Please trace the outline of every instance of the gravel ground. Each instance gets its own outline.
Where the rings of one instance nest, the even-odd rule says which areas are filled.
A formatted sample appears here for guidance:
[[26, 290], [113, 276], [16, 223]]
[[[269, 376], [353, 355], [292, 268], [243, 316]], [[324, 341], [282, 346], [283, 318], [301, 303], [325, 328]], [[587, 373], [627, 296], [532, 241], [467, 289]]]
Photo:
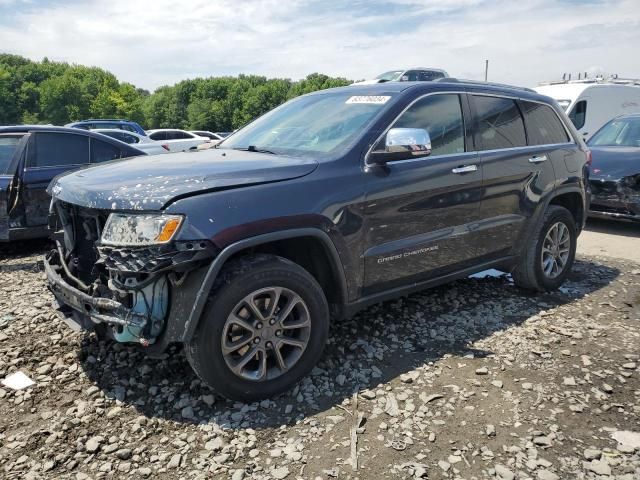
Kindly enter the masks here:
[[256, 404], [231, 403], [215, 396], [197, 380], [179, 349], [158, 360], [149, 359], [137, 348], [96, 341], [94, 335], [73, 333], [57, 317], [36, 262], [46, 246], [42, 242], [0, 249], [0, 378], [21, 370], [37, 383], [21, 392], [0, 387], [0, 478], [146, 478], [317, 479], [487, 478], [510, 479], [609, 478], [640, 479], [640, 267], [629, 262], [581, 256], [570, 279], [559, 292], [534, 296], [517, 290], [506, 277], [469, 279], [368, 309], [350, 321], [335, 323], [322, 363], [290, 394]]

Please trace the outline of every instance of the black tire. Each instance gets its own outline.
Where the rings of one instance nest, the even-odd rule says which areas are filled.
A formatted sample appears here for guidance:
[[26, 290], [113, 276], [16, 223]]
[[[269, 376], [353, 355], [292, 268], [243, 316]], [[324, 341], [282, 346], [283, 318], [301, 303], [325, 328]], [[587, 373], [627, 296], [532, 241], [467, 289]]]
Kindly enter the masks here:
[[[233, 261], [224, 267], [215, 283], [194, 337], [185, 347], [187, 358], [199, 378], [217, 393], [229, 399], [250, 402], [274, 396], [290, 389], [316, 365], [320, 358], [327, 340], [329, 328], [329, 310], [324, 292], [316, 280], [302, 267], [282, 257], [261, 254], [244, 257]], [[233, 372], [224, 357], [221, 343], [227, 318], [240, 302], [248, 295], [261, 289], [273, 286], [288, 289], [300, 297], [306, 305], [311, 320], [306, 347], [297, 360], [289, 369], [276, 378], [259, 381], [245, 379]]]
[[[541, 292], [554, 290], [560, 287], [570, 272], [575, 258], [577, 237], [577, 231], [574, 218], [566, 208], [555, 205], [550, 205], [545, 212], [527, 243], [512, 274], [515, 284], [521, 288]], [[541, 257], [544, 239], [551, 228], [559, 222], [563, 224], [568, 228], [570, 239], [569, 256], [560, 274], [552, 279], [543, 272]]]

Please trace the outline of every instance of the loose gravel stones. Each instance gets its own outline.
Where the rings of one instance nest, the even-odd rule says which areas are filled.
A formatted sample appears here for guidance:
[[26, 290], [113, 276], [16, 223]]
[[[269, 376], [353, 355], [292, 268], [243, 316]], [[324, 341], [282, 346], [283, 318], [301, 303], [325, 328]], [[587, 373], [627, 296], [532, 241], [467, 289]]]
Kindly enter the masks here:
[[159, 358], [149, 358], [140, 347], [98, 341], [94, 334], [72, 332], [57, 316], [55, 304], [35, 263], [47, 246], [38, 242], [0, 249], [0, 379], [20, 371], [36, 382], [22, 391], [0, 387], [0, 478], [109, 479], [313, 479], [514, 479], [557, 480], [566, 478], [632, 480], [640, 477], [640, 357], [640, 274], [640, 266], [580, 257], [573, 274], [559, 291], [536, 295], [515, 289], [508, 277], [469, 279], [373, 307], [348, 320], [334, 322], [322, 362], [288, 394], [251, 404], [231, 402], [215, 396], [191, 371], [180, 348], [172, 348]]

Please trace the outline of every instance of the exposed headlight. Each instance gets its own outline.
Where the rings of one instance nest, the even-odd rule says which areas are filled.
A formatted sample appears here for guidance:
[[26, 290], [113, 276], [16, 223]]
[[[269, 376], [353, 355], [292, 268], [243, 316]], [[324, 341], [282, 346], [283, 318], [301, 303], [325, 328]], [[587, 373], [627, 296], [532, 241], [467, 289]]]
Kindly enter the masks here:
[[172, 240], [182, 223], [183, 217], [179, 215], [147, 214], [128, 214], [112, 213], [108, 218], [102, 233], [101, 244], [123, 246], [140, 246], [160, 244], [164, 244]]

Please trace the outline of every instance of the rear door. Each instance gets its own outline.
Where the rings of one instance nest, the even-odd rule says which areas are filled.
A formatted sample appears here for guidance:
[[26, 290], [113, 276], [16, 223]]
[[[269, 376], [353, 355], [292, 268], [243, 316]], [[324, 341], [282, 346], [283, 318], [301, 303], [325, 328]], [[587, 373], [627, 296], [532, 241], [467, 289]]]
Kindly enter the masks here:
[[483, 190], [478, 227], [483, 233], [476, 247], [488, 261], [511, 255], [525, 225], [525, 220], [531, 217], [544, 194], [554, 188], [555, 176], [552, 162], [545, 146], [528, 145], [523, 114], [518, 99], [488, 94], [472, 94], [471, 99], [476, 119], [475, 140], [479, 150], [484, 175]]
[[8, 134], [0, 134], [0, 241], [9, 241], [10, 217], [10, 213], [15, 200], [20, 179], [19, 174], [19, 159], [29, 138], [29, 134], [19, 133], [12, 133]]
[[32, 138], [28, 148], [26, 167], [24, 172], [21, 203], [25, 224], [29, 227], [38, 227], [47, 225], [50, 198], [45, 190], [54, 177], [60, 174], [90, 164], [90, 137], [86, 135], [63, 132], [45, 132], [39, 131], [32, 134]]

